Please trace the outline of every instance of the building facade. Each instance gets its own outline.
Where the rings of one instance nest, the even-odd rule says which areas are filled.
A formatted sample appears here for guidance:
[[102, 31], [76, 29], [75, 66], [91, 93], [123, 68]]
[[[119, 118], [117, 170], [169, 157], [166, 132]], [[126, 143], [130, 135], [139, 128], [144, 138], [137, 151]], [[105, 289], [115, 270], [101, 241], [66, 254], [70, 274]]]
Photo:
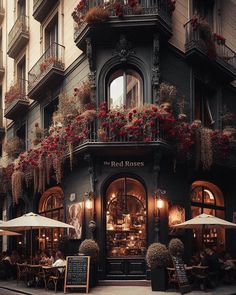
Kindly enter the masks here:
[[[43, 230], [35, 234], [35, 249], [56, 248], [63, 239], [67, 244], [67, 251], [71, 254], [77, 253], [81, 240], [92, 237], [98, 242], [100, 249], [100, 277], [108, 279], [146, 278], [145, 254], [148, 246], [155, 240], [167, 244], [172, 237], [180, 237], [186, 245], [186, 260], [201, 247], [202, 241], [207, 246], [216, 246], [235, 253], [235, 232], [225, 232], [215, 228], [208, 229], [203, 232], [174, 230], [171, 226], [204, 212], [232, 221], [236, 217], [235, 184], [236, 177], [235, 128], [236, 105], [235, 100], [236, 54], [235, 22], [236, 0], [196, 0], [118, 1], [2, 0], [0, 7], [1, 36], [0, 40], [1, 52], [0, 60], [1, 98], [0, 138], [2, 143], [1, 166], [1, 214], [3, 219], [10, 219], [31, 211], [56, 219], [69, 222], [75, 226], [75, 231], [67, 234], [61, 229]], [[2, 239], [3, 247], [25, 247], [29, 236], [23, 234], [21, 238]]]

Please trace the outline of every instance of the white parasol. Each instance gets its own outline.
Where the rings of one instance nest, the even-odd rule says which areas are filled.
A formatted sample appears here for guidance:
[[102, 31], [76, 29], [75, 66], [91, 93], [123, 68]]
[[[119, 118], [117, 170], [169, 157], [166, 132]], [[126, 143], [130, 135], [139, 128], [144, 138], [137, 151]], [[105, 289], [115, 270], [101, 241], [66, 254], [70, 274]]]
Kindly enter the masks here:
[[30, 230], [31, 232], [31, 262], [32, 260], [32, 231], [33, 229], [52, 228], [74, 228], [74, 226], [52, 219], [30, 212], [14, 219], [1, 223], [0, 224], [0, 228], [3, 229], [21, 231], [26, 230]]

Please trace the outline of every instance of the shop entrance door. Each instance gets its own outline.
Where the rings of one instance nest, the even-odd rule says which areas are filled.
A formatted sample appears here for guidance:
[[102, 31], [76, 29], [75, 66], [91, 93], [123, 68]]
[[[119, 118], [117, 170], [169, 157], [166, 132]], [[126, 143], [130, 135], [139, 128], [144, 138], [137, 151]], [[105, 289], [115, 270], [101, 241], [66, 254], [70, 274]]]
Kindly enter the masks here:
[[105, 206], [106, 210], [105, 216], [106, 236], [106, 275], [107, 279], [142, 279], [146, 278], [146, 268], [145, 259], [147, 240], [146, 196], [146, 192], [144, 187], [138, 180], [127, 177], [123, 177], [115, 180], [109, 185], [106, 194], [106, 202]]

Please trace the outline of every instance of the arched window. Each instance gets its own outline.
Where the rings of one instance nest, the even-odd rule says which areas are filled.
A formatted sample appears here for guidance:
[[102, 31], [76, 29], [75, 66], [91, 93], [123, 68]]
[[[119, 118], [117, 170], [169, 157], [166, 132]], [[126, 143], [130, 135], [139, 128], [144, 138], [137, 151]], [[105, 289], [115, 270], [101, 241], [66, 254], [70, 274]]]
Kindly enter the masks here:
[[[215, 185], [209, 182], [203, 181], [197, 181], [192, 184], [191, 199], [191, 212], [192, 218], [198, 215], [203, 213], [208, 214], [219, 217], [224, 219], [225, 212], [224, 201], [222, 193], [219, 188]], [[219, 246], [223, 246], [225, 241], [224, 232], [225, 231], [212, 227], [206, 228], [203, 232], [198, 230], [194, 230], [194, 239], [196, 239], [196, 243], [194, 243], [196, 250], [200, 249], [203, 242], [206, 247]]]
[[125, 70], [118, 70], [112, 73], [108, 80], [108, 102], [109, 108], [121, 107], [125, 106], [127, 108], [132, 108], [137, 107], [143, 104], [143, 81], [140, 75], [135, 71], [131, 69]]
[[[58, 220], [63, 222], [64, 220], [63, 197], [63, 193], [61, 188], [59, 187], [53, 187], [44, 192], [40, 200], [39, 205], [39, 214], [52, 219]], [[55, 228], [53, 229], [46, 229], [40, 230], [39, 239], [39, 247], [41, 250], [48, 249], [48, 250], [53, 249], [57, 249], [58, 245], [58, 241], [60, 237], [64, 234], [64, 229]]]

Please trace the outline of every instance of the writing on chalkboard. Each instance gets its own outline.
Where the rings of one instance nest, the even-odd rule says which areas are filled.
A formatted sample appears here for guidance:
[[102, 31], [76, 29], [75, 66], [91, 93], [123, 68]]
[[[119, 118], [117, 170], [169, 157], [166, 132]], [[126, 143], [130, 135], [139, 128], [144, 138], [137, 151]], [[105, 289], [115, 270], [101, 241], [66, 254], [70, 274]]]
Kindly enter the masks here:
[[179, 289], [181, 293], [182, 294], [187, 293], [191, 291], [191, 289], [186, 272], [183, 260], [179, 257], [172, 256], [172, 260], [175, 268], [177, 279], [178, 279]]
[[66, 269], [65, 276], [64, 293], [66, 293], [66, 289], [69, 288], [86, 288], [86, 292], [88, 293], [89, 281], [89, 275], [90, 257], [88, 256], [68, 256], [67, 259]]

